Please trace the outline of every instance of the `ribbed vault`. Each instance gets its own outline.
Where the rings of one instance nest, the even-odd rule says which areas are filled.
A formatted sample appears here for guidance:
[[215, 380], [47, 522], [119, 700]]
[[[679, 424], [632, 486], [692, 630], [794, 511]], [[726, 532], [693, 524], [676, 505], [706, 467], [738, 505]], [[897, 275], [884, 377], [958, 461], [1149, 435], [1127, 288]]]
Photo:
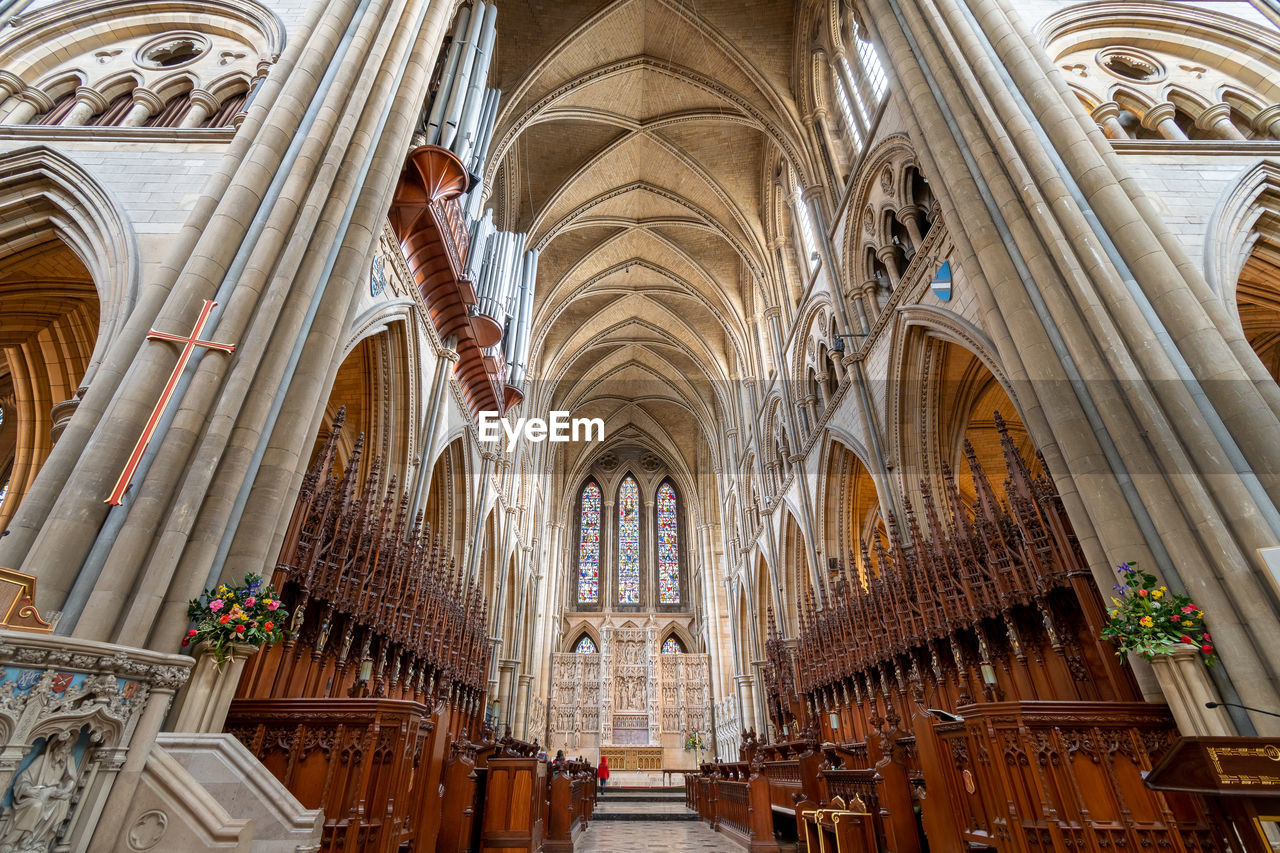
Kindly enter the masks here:
[[[768, 225], [775, 170], [784, 162], [795, 175], [808, 176], [798, 114], [789, 92], [794, 20], [791, 4], [660, 0], [617, 0], [606, 2], [503, 3], [494, 81], [504, 92], [487, 179], [496, 219], [507, 230], [528, 233], [528, 246], [541, 249], [530, 363], [530, 411], [561, 409], [606, 420], [606, 443], [641, 442], [691, 475], [711, 457], [715, 425], [731, 422], [732, 382], [751, 374], [750, 320], [766, 307], [776, 264]], [[597, 445], [556, 461], [564, 477], [601, 449]]]

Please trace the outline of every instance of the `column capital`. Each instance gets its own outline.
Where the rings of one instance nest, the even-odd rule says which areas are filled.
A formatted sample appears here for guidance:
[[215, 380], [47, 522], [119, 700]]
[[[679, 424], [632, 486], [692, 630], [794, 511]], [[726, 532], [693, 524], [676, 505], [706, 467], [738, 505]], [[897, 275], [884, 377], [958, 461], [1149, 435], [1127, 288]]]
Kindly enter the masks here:
[[1259, 112], [1253, 117], [1252, 122], [1253, 128], [1262, 133], [1272, 133], [1271, 129], [1271, 125], [1280, 120], [1280, 104], [1275, 104], [1265, 108]]
[[1231, 115], [1231, 109], [1229, 104], [1225, 103], [1217, 103], [1207, 108], [1196, 117], [1195, 121], [1195, 125], [1202, 130], [1209, 130], [1217, 123], [1224, 120], [1230, 121]]
[[206, 89], [196, 88], [189, 93], [189, 98], [192, 104], [200, 107], [206, 110], [210, 113], [215, 112], [219, 105], [219, 99]]
[[781, 315], [781, 311], [780, 307], [775, 305], [776, 306], [771, 306], [765, 309], [761, 312], [761, 316], [765, 319], [780, 319]]
[[0, 98], [1, 99], [20, 93], [26, 88], [26, 83], [17, 75], [7, 70], [0, 69], [0, 92], [4, 93]]
[[823, 191], [822, 186], [814, 184], [814, 186], [803, 189], [800, 196], [807, 201], [811, 201], [821, 198]]
[[1113, 101], [1109, 101], [1100, 104], [1091, 111], [1090, 115], [1096, 122], [1100, 123], [1109, 119], [1118, 118], [1120, 111], [1119, 105]]
[[1167, 102], [1156, 105], [1146, 111], [1141, 120], [1141, 124], [1149, 130], [1158, 131], [1158, 127], [1160, 123], [1166, 120], [1170, 120], [1174, 118], [1176, 111], [1174, 104]]
[[439, 358], [456, 363], [460, 360], [460, 355], [456, 350], [442, 346], [437, 352]]
[[882, 261], [887, 263], [889, 258], [894, 256], [895, 251], [898, 247], [893, 244], [887, 244], [880, 247], [876, 251], [876, 256]]
[[[19, 99], [28, 103], [34, 106], [38, 113], [46, 112], [53, 108], [54, 102], [46, 93], [33, 87], [29, 87], [23, 89], [18, 95]], [[77, 98], [81, 90], [77, 89]]]
[[166, 101], [152, 90], [144, 87], [136, 87], [133, 92], [133, 104], [137, 105], [140, 104], [146, 107], [149, 113], [153, 115], [163, 109]]

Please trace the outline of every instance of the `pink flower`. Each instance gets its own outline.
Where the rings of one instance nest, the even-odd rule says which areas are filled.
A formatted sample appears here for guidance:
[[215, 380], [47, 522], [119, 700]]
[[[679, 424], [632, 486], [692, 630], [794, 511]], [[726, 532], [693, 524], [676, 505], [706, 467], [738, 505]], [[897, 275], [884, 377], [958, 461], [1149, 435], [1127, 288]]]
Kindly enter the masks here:
[[254, 606], [256, 602], [256, 597], [251, 596], [246, 599], [244, 603], [246, 607], [250, 607]]
[[195, 629], [189, 629], [188, 634], [189, 637], [193, 637], [197, 635], [198, 631]]
[[224, 605], [224, 601], [220, 599], [216, 599], [211, 601], [209, 605], [209, 609], [214, 612], [216, 612], [222, 609]]
[[268, 610], [273, 611], [278, 609], [281, 603], [277, 600], [270, 600], [267, 604]]

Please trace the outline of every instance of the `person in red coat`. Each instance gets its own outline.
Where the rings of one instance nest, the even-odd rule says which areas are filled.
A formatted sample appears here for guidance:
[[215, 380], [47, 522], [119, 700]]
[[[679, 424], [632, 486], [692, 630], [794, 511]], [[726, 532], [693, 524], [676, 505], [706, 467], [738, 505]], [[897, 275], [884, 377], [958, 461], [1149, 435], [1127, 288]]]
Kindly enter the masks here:
[[602, 755], [597, 770], [597, 775], [600, 787], [599, 794], [602, 796], [610, 774], [607, 758]]

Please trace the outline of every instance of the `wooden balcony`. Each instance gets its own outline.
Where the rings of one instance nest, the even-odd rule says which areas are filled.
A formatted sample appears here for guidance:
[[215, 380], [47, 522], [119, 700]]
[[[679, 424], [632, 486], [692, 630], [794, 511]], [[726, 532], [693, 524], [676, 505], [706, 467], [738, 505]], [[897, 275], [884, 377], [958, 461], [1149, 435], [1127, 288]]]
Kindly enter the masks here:
[[422, 146], [410, 152], [393, 198], [389, 217], [414, 280], [426, 304], [433, 324], [442, 340], [455, 335], [459, 360], [454, 370], [472, 415], [489, 410], [503, 413], [521, 397], [518, 391], [506, 387], [507, 367], [499, 352], [498, 358], [486, 357], [484, 350], [500, 342], [502, 330], [492, 319], [476, 315], [477, 298], [473, 285], [465, 276], [470, 247], [467, 222], [457, 198], [467, 189], [468, 177], [463, 165], [453, 153], [437, 146]]

